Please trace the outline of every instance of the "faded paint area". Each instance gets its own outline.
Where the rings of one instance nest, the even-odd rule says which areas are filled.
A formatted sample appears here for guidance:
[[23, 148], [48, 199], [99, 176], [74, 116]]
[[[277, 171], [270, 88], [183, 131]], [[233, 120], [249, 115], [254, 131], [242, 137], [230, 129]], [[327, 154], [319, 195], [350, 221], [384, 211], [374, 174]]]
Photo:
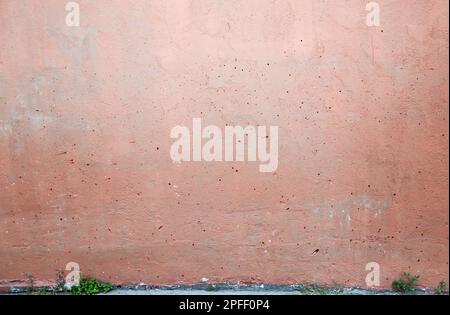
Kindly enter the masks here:
[[[318, 283], [365, 287], [366, 263], [374, 261], [381, 265], [381, 287], [387, 287], [404, 271], [420, 275], [422, 286], [435, 287], [440, 280], [448, 281], [448, 1], [440, 0], [407, 1], [381, 0], [381, 27], [366, 27], [366, 1], [256, 1], [131, 1], [81, 0], [81, 28], [65, 26], [65, 0], [0, 0], [0, 281], [24, 280], [24, 272], [41, 281], [53, 280], [70, 260], [79, 263], [83, 274], [118, 283], [191, 284], [206, 278], [211, 282]], [[204, 125], [279, 125], [279, 165], [276, 173], [259, 173], [257, 162], [173, 163], [170, 157], [170, 129], [177, 125], [191, 126], [193, 117], [201, 117]]]

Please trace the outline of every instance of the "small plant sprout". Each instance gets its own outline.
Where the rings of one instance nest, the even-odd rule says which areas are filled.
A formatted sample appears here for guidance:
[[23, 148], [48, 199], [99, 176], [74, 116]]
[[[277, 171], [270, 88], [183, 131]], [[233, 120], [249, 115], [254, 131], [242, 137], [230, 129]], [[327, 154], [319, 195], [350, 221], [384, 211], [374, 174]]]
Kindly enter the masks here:
[[437, 294], [442, 294], [446, 292], [448, 288], [447, 283], [444, 281], [440, 281], [438, 285], [435, 290]]
[[101, 281], [91, 278], [80, 278], [80, 280], [79, 285], [74, 285], [71, 289], [71, 293], [74, 295], [93, 295], [101, 293], [107, 293], [113, 290], [113, 285], [110, 283], [101, 282]]
[[417, 284], [419, 277], [418, 275], [412, 275], [406, 272], [404, 272], [401, 278], [393, 281], [392, 286], [392, 288], [394, 291], [406, 294], [413, 293], [415, 292], [417, 288]]

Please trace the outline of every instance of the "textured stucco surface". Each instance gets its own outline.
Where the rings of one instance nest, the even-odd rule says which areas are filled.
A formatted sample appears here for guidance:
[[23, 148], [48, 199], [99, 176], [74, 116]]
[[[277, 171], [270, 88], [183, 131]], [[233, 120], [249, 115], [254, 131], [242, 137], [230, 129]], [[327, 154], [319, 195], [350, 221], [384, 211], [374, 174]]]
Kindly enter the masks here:
[[[24, 280], [24, 272], [40, 280], [52, 280], [70, 261], [79, 262], [82, 273], [116, 283], [189, 284], [206, 277], [211, 282], [317, 283], [330, 285], [365, 286], [366, 264], [373, 261], [381, 265], [381, 287], [386, 287], [404, 271], [419, 274], [422, 286], [435, 287], [440, 280], [448, 280], [448, 0], [381, 0], [381, 27], [366, 27], [366, 0], [214, 1], [81, 0], [81, 28], [66, 27], [63, 0], [0, 0], [0, 281]], [[170, 129], [177, 125], [191, 125], [193, 117], [201, 117], [204, 125], [279, 125], [279, 165], [276, 173], [260, 173], [255, 162], [195, 162], [174, 164], [170, 158]]]

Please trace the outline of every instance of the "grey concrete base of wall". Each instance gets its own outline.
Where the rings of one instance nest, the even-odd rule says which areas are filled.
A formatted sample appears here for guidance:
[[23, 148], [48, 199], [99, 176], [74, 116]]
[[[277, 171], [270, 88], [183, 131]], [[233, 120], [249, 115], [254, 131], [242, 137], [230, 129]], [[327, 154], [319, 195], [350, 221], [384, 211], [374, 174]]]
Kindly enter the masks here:
[[[189, 286], [184, 285], [170, 286], [151, 286], [143, 284], [138, 285], [118, 286], [106, 295], [400, 295], [402, 294], [391, 290], [379, 290], [358, 288], [346, 287], [323, 287], [315, 285], [275, 285], [257, 284], [253, 285], [223, 284], [200, 284]], [[53, 288], [48, 286], [30, 288], [26, 286], [16, 286], [3, 291], [4, 294], [27, 294], [40, 295], [55, 294]], [[410, 294], [419, 295], [433, 295], [437, 294], [434, 289], [421, 288]], [[71, 294], [69, 293], [61, 292], [56, 294]], [[442, 294], [448, 295], [448, 291]]]

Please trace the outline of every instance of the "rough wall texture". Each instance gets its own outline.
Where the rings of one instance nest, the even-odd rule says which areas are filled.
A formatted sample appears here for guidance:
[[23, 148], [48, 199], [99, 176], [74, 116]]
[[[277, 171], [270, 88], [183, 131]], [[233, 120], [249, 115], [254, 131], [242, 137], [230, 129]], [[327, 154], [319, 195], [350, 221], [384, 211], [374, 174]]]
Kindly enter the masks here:
[[[194, 283], [205, 277], [212, 281], [283, 283], [310, 282], [365, 286], [366, 264], [373, 261], [381, 265], [381, 287], [386, 287], [405, 270], [420, 275], [422, 286], [434, 287], [441, 280], [448, 280], [449, 237], [448, 233], [448, 0], [381, 0], [381, 27], [366, 27], [365, 0], [283, 0], [213, 1], [81, 0], [81, 27], [68, 27], [65, 23], [65, 0], [0, 0], [0, 280], [24, 279], [23, 272], [37, 279], [51, 279], [71, 261], [79, 262], [82, 273], [117, 283], [143, 282], [154, 284]], [[177, 125], [191, 125], [193, 117], [201, 117], [204, 125], [279, 125], [279, 167], [275, 173], [260, 173], [255, 162], [201, 162], [173, 163], [170, 157], [170, 129]]]

